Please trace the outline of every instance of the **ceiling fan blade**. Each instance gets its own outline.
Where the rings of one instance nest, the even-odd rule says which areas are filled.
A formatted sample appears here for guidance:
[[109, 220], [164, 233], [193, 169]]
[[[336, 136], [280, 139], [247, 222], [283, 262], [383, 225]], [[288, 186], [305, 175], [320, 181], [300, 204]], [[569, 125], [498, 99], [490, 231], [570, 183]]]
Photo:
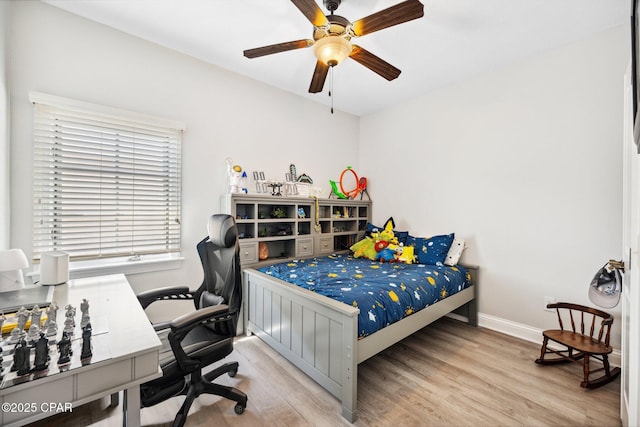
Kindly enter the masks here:
[[311, 83], [309, 89], [309, 93], [317, 93], [322, 91], [328, 72], [329, 66], [320, 61], [317, 61], [314, 71]]
[[353, 49], [350, 55], [350, 57], [362, 65], [368, 68], [388, 80], [393, 80], [399, 76], [402, 70], [400, 70], [372, 53], [357, 45], [353, 45]]
[[412, 20], [419, 18], [424, 16], [424, 5], [417, 0], [408, 0], [353, 22], [353, 31], [358, 36], [362, 36], [386, 28]]
[[316, 3], [314, 0], [291, 0], [294, 4], [307, 18], [313, 25], [317, 27], [326, 25], [328, 21], [324, 13]]
[[314, 41], [310, 39], [303, 39], [301, 40], [291, 41], [257, 48], [249, 49], [244, 51], [244, 56], [248, 58], [254, 58], [258, 57], [282, 52], [301, 48], [305, 48], [313, 45]]

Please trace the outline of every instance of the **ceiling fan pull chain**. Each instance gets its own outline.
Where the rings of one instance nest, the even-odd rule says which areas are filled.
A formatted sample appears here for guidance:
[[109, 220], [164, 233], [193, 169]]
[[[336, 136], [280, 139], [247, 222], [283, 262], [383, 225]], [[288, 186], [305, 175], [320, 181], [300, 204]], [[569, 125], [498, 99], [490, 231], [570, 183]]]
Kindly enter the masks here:
[[331, 114], [335, 113], [334, 112], [333, 106], [334, 102], [333, 89], [333, 76], [334, 70], [333, 72], [334, 67], [330, 67], [330, 88], [328, 94], [331, 99]]

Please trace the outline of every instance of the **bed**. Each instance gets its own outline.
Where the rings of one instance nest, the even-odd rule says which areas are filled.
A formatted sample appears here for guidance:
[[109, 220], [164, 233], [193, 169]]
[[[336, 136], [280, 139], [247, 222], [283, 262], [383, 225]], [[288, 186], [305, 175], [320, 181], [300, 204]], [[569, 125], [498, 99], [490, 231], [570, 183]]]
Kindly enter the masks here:
[[[362, 362], [434, 321], [455, 311], [455, 315], [477, 326], [477, 304], [478, 268], [474, 266], [454, 266], [392, 263], [387, 264], [367, 259], [356, 259], [350, 254], [335, 254], [327, 257], [291, 261], [258, 269], [249, 268], [244, 270], [244, 322], [246, 335], [254, 334], [291, 362], [341, 401], [343, 417], [352, 422], [357, 419], [357, 366]], [[371, 311], [384, 293], [389, 295], [392, 302], [401, 307], [399, 320], [392, 322], [379, 312]], [[354, 296], [354, 288], [367, 289], [363, 294], [375, 295], [374, 300], [357, 300]], [[376, 281], [375, 277], [382, 277], [382, 290], [371, 290], [364, 285]], [[410, 286], [414, 274], [426, 278], [427, 282]], [[322, 288], [319, 283], [321, 277], [330, 279], [328, 288]], [[463, 277], [461, 282], [457, 280], [453, 286], [447, 287], [445, 283], [456, 277]], [[366, 322], [384, 326], [374, 331]], [[435, 298], [426, 301], [427, 294], [434, 294]]]

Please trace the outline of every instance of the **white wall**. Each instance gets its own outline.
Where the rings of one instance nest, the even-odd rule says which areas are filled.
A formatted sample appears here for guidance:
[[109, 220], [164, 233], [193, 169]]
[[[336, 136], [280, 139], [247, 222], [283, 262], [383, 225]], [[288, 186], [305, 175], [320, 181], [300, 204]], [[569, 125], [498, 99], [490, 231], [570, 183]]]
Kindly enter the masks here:
[[7, 71], [8, 67], [8, 41], [9, 13], [10, 3], [6, 2], [0, 2], [0, 249], [5, 249], [9, 248], [10, 236], [10, 194], [9, 133], [9, 114], [8, 110], [9, 102], [9, 93], [8, 88], [9, 80]]
[[[621, 259], [622, 181], [622, 139], [623, 75], [629, 59], [627, 29], [617, 28], [511, 66], [437, 91], [400, 106], [361, 119], [360, 140], [360, 172], [368, 177], [375, 204], [374, 217], [379, 224], [392, 214], [399, 228], [428, 235], [453, 232], [468, 240], [469, 247], [462, 260], [481, 267], [480, 309], [485, 321], [494, 317], [543, 329], [555, 324], [555, 314], [543, 311], [544, 295], [560, 300], [588, 304], [587, 288], [595, 271], [611, 258]], [[613, 340], [618, 348], [620, 319]]]
[[[230, 157], [249, 171], [264, 170], [269, 178], [283, 179], [290, 163], [295, 163], [299, 174], [305, 172], [328, 191], [328, 179], [335, 179], [347, 164], [357, 165], [358, 117], [342, 113], [330, 114], [326, 107], [235, 74], [38, 2], [12, 2], [11, 13], [12, 27], [11, 40], [13, 53], [11, 86], [12, 132], [12, 196], [11, 244], [31, 253], [31, 211], [32, 107], [28, 100], [28, 92], [32, 90], [183, 121], [187, 127], [183, 140], [183, 246], [186, 259], [183, 270], [130, 276], [130, 281], [136, 290], [175, 284], [198, 285], [202, 279], [202, 272], [194, 245], [206, 234], [206, 219], [210, 214], [220, 212], [220, 196], [226, 192], [226, 173], [225, 158]], [[328, 128], [343, 136], [337, 141], [325, 137]]]

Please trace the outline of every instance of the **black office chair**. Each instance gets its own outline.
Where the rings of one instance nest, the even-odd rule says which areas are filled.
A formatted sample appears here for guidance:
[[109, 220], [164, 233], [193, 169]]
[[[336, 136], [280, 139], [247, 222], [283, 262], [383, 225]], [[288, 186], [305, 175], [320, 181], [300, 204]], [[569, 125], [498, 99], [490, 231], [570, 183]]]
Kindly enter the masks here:
[[241, 302], [241, 279], [237, 228], [233, 216], [219, 214], [209, 217], [208, 229], [209, 235], [196, 245], [204, 271], [203, 284], [193, 292], [186, 286], [163, 288], [146, 291], [137, 296], [144, 309], [156, 301], [193, 299], [196, 310], [168, 322], [154, 325], [163, 345], [160, 356], [161, 377], [141, 385], [141, 407], [149, 407], [175, 396], [187, 395], [174, 421], [173, 426], [184, 426], [191, 403], [202, 393], [218, 395], [237, 402], [234, 409], [237, 414], [243, 413], [247, 403], [247, 395], [235, 388], [212, 383], [214, 379], [225, 373], [232, 377], [237, 374], [238, 362], [226, 363], [204, 374], [203, 368], [223, 359], [233, 351], [233, 340], [235, 336]]

